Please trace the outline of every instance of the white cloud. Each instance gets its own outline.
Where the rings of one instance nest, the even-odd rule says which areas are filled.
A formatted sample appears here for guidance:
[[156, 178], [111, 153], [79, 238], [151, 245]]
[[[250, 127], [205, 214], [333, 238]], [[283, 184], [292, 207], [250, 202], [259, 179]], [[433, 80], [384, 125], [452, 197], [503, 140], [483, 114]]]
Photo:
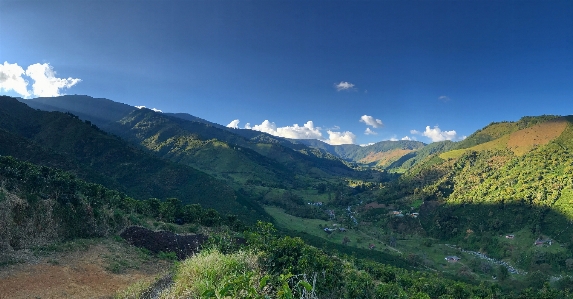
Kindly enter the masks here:
[[25, 74], [24, 69], [17, 64], [18, 63], [10, 64], [5, 61], [3, 65], [0, 63], [0, 91], [4, 90], [5, 92], [13, 91], [25, 97], [31, 96], [27, 89], [28, 82], [21, 75]]
[[[62, 95], [61, 90], [69, 88], [82, 81], [81, 79], [75, 78], [57, 78], [54, 69], [48, 63], [40, 64], [38, 63], [30, 65], [24, 73], [24, 69], [15, 63], [11, 64], [5, 61], [3, 65], [0, 65], [0, 90], [11, 91], [11, 90], [25, 97], [29, 97], [32, 95], [42, 97], [50, 97]], [[34, 82], [32, 85], [32, 90], [27, 90], [28, 83], [24, 76], [31, 78]]]
[[59, 90], [69, 88], [82, 81], [81, 79], [68, 77], [70, 78], [64, 79], [55, 77], [56, 73], [48, 63], [41, 64], [37, 63], [28, 67], [25, 74], [35, 81], [32, 87], [34, 96], [51, 97], [62, 95]]
[[340, 83], [336, 84], [335, 83], [335, 87], [337, 91], [348, 90], [353, 89], [353, 88], [355, 85], [351, 83], [342, 81]]
[[238, 126], [239, 122], [240, 123], [239, 119], [236, 119], [232, 121], [225, 127], [236, 129], [240, 128]]
[[449, 102], [451, 99], [447, 96], [443, 95], [439, 97], [438, 100], [442, 101], [443, 102]]
[[[156, 112], [162, 113], [162, 110], [155, 108], [151, 108], [149, 109]], [[150, 108], [146, 108], [146, 106], [134, 106], [138, 109], [140, 109], [144, 108], [148, 109]]]
[[354, 144], [355, 142], [356, 137], [353, 133], [348, 131], [344, 132], [335, 132], [328, 130], [330, 131], [327, 131], [329, 135], [329, 139], [327, 140], [323, 140], [323, 141], [332, 145], [350, 144]]
[[251, 126], [248, 122], [245, 126], [246, 129], [249, 129], [264, 132], [276, 136], [294, 139], [320, 139], [322, 136], [321, 131], [320, 133], [321, 128], [315, 127], [313, 122], [309, 121], [302, 126], [295, 124], [293, 126], [277, 127], [275, 123], [265, 120], [259, 125]]
[[383, 127], [383, 124], [381, 120], [379, 119], [375, 119], [374, 117], [366, 115], [362, 115], [364, 116], [361, 116], [360, 122], [364, 122], [366, 124], [375, 128], [379, 128]]
[[377, 135], [378, 133], [374, 131], [369, 128], [366, 128], [365, 132], [363, 133], [366, 135]]
[[367, 144], [360, 144], [361, 147], [365, 147], [376, 144], [374, 143], [369, 143]]
[[426, 128], [424, 132], [420, 132], [416, 130], [411, 130], [411, 133], [425, 136], [431, 139], [432, 142], [435, 142], [447, 140], [458, 140], [457, 134], [455, 130], [447, 131], [442, 131], [438, 126], [434, 126], [434, 128], [430, 128], [430, 126], [426, 126]]
[[401, 138], [401, 140], [411, 141], [415, 141], [416, 139], [412, 137], [407, 136], [403, 136], [405, 137]]
[[[329, 136], [327, 140], [323, 138], [322, 129], [321, 127], [316, 127], [312, 121], [308, 121], [302, 126], [295, 124], [291, 126], [279, 127], [273, 122], [266, 120], [261, 123], [262, 124], [252, 126], [248, 122], [243, 128], [267, 133], [275, 136], [294, 139], [317, 139], [332, 145], [347, 144], [354, 144], [356, 137], [353, 133], [348, 131], [344, 132], [340, 132], [329, 130], [327, 132]], [[238, 125], [238, 119], [237, 122], [233, 121], [227, 126]]]
[[393, 137], [388, 140], [390, 141], [397, 141], [399, 140], [395, 137]]

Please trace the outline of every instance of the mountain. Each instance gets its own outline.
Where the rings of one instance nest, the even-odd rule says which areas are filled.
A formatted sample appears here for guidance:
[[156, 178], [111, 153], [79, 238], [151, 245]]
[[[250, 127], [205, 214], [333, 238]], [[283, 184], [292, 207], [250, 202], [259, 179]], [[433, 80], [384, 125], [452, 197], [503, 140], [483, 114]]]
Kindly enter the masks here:
[[105, 99], [97, 99], [86, 96], [62, 96], [64, 97], [30, 99], [21, 101], [39, 109], [57, 110], [74, 114], [97, 125], [104, 130], [110, 132], [146, 149], [159, 156], [176, 162], [195, 167], [206, 172], [241, 184], [247, 182], [269, 186], [290, 186], [304, 182], [293, 183], [294, 178], [301, 175], [316, 178], [330, 177], [339, 175], [354, 176], [362, 176], [366, 174], [355, 172], [336, 156], [310, 148], [301, 144], [294, 144], [286, 139], [251, 130], [237, 130], [224, 127], [185, 113], [159, 113], [146, 109], [140, 109]]
[[423, 202], [420, 211], [421, 224], [427, 232], [440, 239], [450, 239], [469, 246], [480, 246], [486, 251], [504, 257], [497, 243], [491, 241], [491, 235], [505, 234], [526, 229], [536, 236], [546, 235], [573, 248], [573, 232], [572, 228], [573, 210], [573, 117], [540, 116], [523, 118], [519, 121], [492, 124], [468, 137], [469, 141], [453, 150], [432, 155], [405, 172], [402, 177], [380, 193], [379, 201]]
[[101, 130], [94, 125], [80, 120], [76, 116], [59, 112], [47, 112], [35, 110], [12, 98], [3, 96], [0, 100], [0, 133], [2, 145], [0, 149], [0, 155], [13, 157], [45, 166], [57, 167], [71, 172], [83, 179], [116, 189], [138, 199], [177, 197], [185, 203], [200, 203], [206, 207], [214, 208], [222, 212], [237, 214], [249, 219], [255, 211], [256, 206], [252, 206], [233, 191], [227, 184], [191, 167], [163, 160], [130, 145], [123, 140]]
[[409, 168], [429, 155], [438, 152], [446, 151], [452, 148], [454, 143], [449, 141], [433, 143], [428, 145], [418, 141], [409, 141], [405, 140], [395, 141], [383, 141], [368, 145], [362, 146], [352, 144], [342, 145], [330, 145], [318, 140], [290, 140], [294, 143], [304, 144], [310, 147], [318, 149], [339, 157], [347, 161], [363, 164], [368, 164], [377, 168], [392, 171], [402, 172]]

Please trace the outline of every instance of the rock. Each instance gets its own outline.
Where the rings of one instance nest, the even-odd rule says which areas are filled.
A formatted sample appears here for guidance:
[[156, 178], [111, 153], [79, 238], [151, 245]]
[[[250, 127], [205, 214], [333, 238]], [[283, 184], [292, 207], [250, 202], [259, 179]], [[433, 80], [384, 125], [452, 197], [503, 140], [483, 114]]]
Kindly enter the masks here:
[[200, 251], [201, 245], [207, 241], [208, 237], [202, 234], [190, 235], [181, 235], [166, 231], [157, 231], [157, 232], [138, 226], [132, 226], [125, 229], [120, 235], [124, 239], [129, 243], [135, 246], [144, 248], [154, 253], [165, 252], [173, 252], [176, 254], [177, 258], [181, 260]]

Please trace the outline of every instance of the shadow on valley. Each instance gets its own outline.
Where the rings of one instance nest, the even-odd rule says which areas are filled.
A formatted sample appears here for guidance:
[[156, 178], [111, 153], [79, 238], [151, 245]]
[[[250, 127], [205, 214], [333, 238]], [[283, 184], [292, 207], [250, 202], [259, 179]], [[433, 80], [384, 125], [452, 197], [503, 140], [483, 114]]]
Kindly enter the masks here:
[[534, 206], [520, 203], [490, 204], [462, 204], [458, 205], [440, 204], [436, 201], [426, 201], [420, 208], [420, 223], [427, 235], [434, 238], [469, 249], [481, 252], [493, 258], [500, 259], [508, 259], [516, 263], [518, 267], [528, 271], [540, 271], [547, 274], [573, 270], [573, 257], [571, 253], [573, 249], [573, 222], [570, 218], [551, 208]]

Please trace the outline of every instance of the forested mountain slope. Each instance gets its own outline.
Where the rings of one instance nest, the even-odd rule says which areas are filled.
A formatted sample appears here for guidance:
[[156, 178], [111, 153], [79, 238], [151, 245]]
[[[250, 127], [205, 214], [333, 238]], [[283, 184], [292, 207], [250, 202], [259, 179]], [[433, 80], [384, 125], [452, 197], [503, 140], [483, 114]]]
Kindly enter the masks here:
[[[98, 125], [104, 130], [109, 131], [144, 147], [161, 156], [183, 164], [191, 165], [212, 174], [217, 174], [224, 178], [230, 178], [238, 182], [268, 181], [265, 185], [291, 185], [294, 174], [318, 177], [340, 175], [359, 176], [336, 156], [299, 144], [295, 144], [283, 138], [277, 137], [261, 132], [249, 130], [236, 130], [224, 127], [185, 113], [153, 113], [148, 109], [140, 109], [105, 99], [96, 99], [86, 96], [64, 96], [51, 99], [44, 98], [21, 100], [39, 109], [56, 110], [75, 114]], [[161, 135], [161, 140], [156, 139], [157, 135]], [[144, 125], [138, 121], [146, 121]], [[111, 113], [105, 114], [106, 109]], [[95, 110], [93, 106], [100, 107]]]
[[556, 239], [573, 246], [573, 230], [571, 224], [573, 217], [573, 116], [559, 118], [542, 116], [537, 118], [527, 117], [524, 122], [493, 124], [473, 135], [479, 137], [480, 132], [491, 132], [493, 128], [500, 134], [487, 134], [498, 138], [477, 138], [469, 144], [481, 143], [465, 149], [452, 151], [432, 156], [408, 171], [391, 187], [384, 190], [381, 198], [396, 199], [424, 200], [424, 204], [421, 208], [421, 215], [425, 229], [440, 238], [459, 238], [467, 241], [468, 231], [475, 235], [508, 233], [528, 227], [536, 235], [546, 234]]
[[212, 207], [224, 212], [231, 212], [241, 215], [252, 215], [253, 211], [237, 202], [234, 191], [222, 181], [217, 180], [206, 174], [187, 166], [167, 162], [134, 147], [117, 137], [106, 133], [94, 126], [71, 115], [58, 112], [46, 112], [34, 110], [10, 97], [0, 97], [0, 131], [3, 137], [1, 141], [5, 145], [0, 148], [0, 155], [9, 155], [43, 165], [52, 166], [71, 171], [82, 178], [117, 189], [137, 199], [176, 197], [186, 203], [200, 203], [207, 207]]

